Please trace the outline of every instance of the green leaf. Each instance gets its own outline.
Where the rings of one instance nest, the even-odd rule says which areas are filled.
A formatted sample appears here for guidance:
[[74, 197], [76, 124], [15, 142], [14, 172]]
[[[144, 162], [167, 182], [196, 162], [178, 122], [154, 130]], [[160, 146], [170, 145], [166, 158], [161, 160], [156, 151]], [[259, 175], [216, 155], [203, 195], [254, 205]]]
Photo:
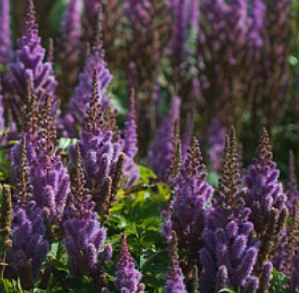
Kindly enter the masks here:
[[148, 184], [150, 183], [150, 179], [156, 179], [157, 177], [153, 171], [143, 166], [139, 165], [138, 166], [138, 167], [140, 171], [140, 178], [137, 184], [139, 183]]
[[0, 292], [3, 293], [24, 293], [24, 292], [21, 287], [19, 280], [17, 281], [12, 281], [5, 279], [0, 279]]
[[75, 145], [78, 141], [78, 139], [65, 138], [61, 138], [59, 141], [58, 146], [60, 148], [63, 150], [67, 150], [67, 148], [71, 145]]

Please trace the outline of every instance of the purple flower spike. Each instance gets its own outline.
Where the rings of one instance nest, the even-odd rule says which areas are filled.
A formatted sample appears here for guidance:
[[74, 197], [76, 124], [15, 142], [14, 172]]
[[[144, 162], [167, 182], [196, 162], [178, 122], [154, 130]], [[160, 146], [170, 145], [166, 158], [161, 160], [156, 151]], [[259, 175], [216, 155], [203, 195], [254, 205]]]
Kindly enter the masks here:
[[17, 93], [20, 97], [20, 103], [19, 107], [20, 109], [25, 102], [27, 91], [27, 81], [31, 79], [31, 87], [33, 95], [41, 99], [41, 105], [44, 104], [46, 96], [51, 95], [52, 97], [57, 85], [53, 72], [52, 64], [48, 62], [44, 62], [45, 56], [45, 49], [41, 47], [41, 39], [38, 34], [38, 27], [35, 18], [35, 13], [33, 0], [28, 0], [28, 9], [26, 22], [22, 37], [18, 41], [18, 46], [19, 48], [16, 53], [16, 62], [10, 66], [13, 78], [12, 79], [12, 83]]
[[248, 219], [252, 210], [245, 207], [245, 203], [243, 199], [244, 195], [242, 188], [237, 159], [238, 158], [236, 136], [233, 128], [231, 128], [230, 133], [226, 138], [222, 175], [217, 188], [208, 217], [207, 226], [203, 236], [204, 246], [200, 251], [200, 257], [203, 269], [200, 275], [200, 291], [207, 293], [214, 293], [226, 287], [231, 287], [236, 290], [253, 293], [257, 293], [258, 283], [254, 270], [257, 260], [260, 242], [252, 237], [253, 227], [252, 223]]
[[0, 7], [0, 28], [1, 26], [0, 35], [0, 64], [5, 65], [9, 64], [12, 61], [13, 57], [13, 53], [11, 41], [10, 19], [10, 1], [8, 0], [1, 0]]
[[180, 111], [180, 100], [178, 96], [174, 96], [172, 101], [172, 105], [167, 117], [163, 121], [161, 128], [157, 130], [156, 134], [156, 138], [154, 142], [149, 151], [149, 160], [155, 172], [160, 180], [167, 182], [168, 178], [168, 171], [171, 163], [173, 148], [173, 141], [175, 130], [175, 124], [179, 123]]
[[72, 174], [71, 199], [70, 204], [66, 211], [63, 226], [65, 233], [64, 241], [69, 258], [70, 270], [74, 276], [87, 276], [98, 279], [102, 273], [101, 264], [98, 257], [101, 250], [103, 250], [102, 260], [108, 262], [111, 257], [112, 251], [112, 247], [108, 244], [104, 249], [104, 243], [106, 239], [106, 231], [102, 228], [98, 219], [98, 214], [94, 211], [95, 207], [95, 203], [92, 201], [92, 197], [89, 190], [85, 186], [86, 182], [84, 176], [81, 153], [78, 144], [76, 147], [76, 167]]
[[[256, 157], [248, 169], [248, 173], [244, 180], [247, 187], [244, 199], [245, 197], [246, 206], [252, 210], [250, 217], [250, 221], [254, 224], [254, 229], [258, 238], [261, 242], [261, 246], [255, 270], [262, 271], [265, 265], [263, 260], [268, 259], [272, 259], [273, 255], [281, 237], [288, 214], [288, 210], [286, 204], [287, 198], [283, 190], [282, 184], [279, 181], [280, 172], [277, 167], [277, 165], [273, 160], [273, 155], [269, 137], [267, 132], [264, 128], [259, 143], [256, 153]], [[267, 284], [263, 284], [265, 290], [267, 290]]]
[[[109, 105], [103, 114], [99, 100], [99, 96], [97, 82], [97, 73], [94, 71], [93, 84], [93, 93], [89, 103], [86, 117], [83, 129], [80, 134], [80, 140], [78, 146], [82, 155], [82, 161], [86, 182], [86, 186], [90, 190], [98, 212], [107, 212], [120, 186], [123, 176], [124, 169], [127, 168], [126, 163], [126, 156], [123, 152], [124, 141], [120, 137], [120, 133], [117, 127], [114, 114]], [[70, 146], [69, 151], [69, 169], [73, 171], [76, 167], [76, 150], [75, 146]], [[129, 181], [132, 179], [124, 178]], [[131, 174], [129, 171], [125, 174]]]
[[27, 204], [19, 204], [14, 208], [13, 235], [13, 246], [9, 252], [11, 256], [13, 265], [17, 272], [22, 271], [30, 261], [33, 275], [36, 276], [40, 271], [41, 265], [45, 258], [47, 252], [50, 248], [48, 242], [44, 240], [45, 230], [44, 220], [42, 211], [36, 206], [34, 202], [30, 202]]
[[66, 214], [67, 218], [63, 224], [66, 235], [64, 241], [69, 258], [71, 272], [76, 276], [88, 276], [95, 277], [98, 272], [99, 274], [98, 260], [98, 256], [103, 247], [106, 237], [106, 231], [102, 228], [100, 226], [97, 213], [93, 212], [94, 205], [92, 202], [89, 204], [82, 205], [80, 209], [74, 208], [76, 209], [69, 208]]
[[206, 223], [206, 206], [210, 199], [214, 191], [212, 187], [206, 182], [207, 174], [203, 171], [205, 167], [202, 161], [203, 161], [198, 141], [195, 137], [192, 144], [192, 145], [188, 152], [188, 156], [184, 163], [178, 176], [174, 181], [174, 192], [175, 190], [174, 200], [172, 208], [172, 217], [173, 226], [179, 240], [179, 247], [185, 249], [190, 253], [196, 256], [200, 247], [198, 245]]
[[33, 197], [38, 206], [43, 210], [51, 222], [59, 222], [62, 218], [68, 195], [70, 191], [70, 181], [67, 169], [63, 165], [60, 151], [56, 151], [56, 137], [55, 122], [51, 114], [52, 104], [52, 100], [48, 97], [45, 107], [44, 112], [42, 116], [36, 148], [36, 155], [32, 160], [31, 164], [30, 181], [33, 187]]
[[112, 257], [113, 251], [112, 245], [111, 244], [107, 244], [104, 249], [103, 254], [103, 261], [106, 262], [110, 262]]
[[167, 275], [166, 278], [167, 282], [164, 288], [164, 293], [186, 293], [188, 292], [184, 283], [184, 276], [180, 267], [179, 262], [179, 258], [177, 248], [177, 238], [175, 234], [176, 233], [173, 233], [172, 240], [172, 242], [170, 246], [170, 258]]
[[[92, 51], [87, 58], [83, 72], [79, 76], [79, 84], [76, 89], [75, 93], [69, 102], [68, 108], [69, 114], [73, 118], [75, 125], [81, 126], [83, 124], [84, 120], [88, 107], [89, 100], [93, 93], [93, 79], [94, 71], [97, 70], [97, 81], [98, 101], [101, 105], [102, 111], [104, 111], [106, 106], [109, 104], [109, 100], [105, 95], [106, 90], [112, 80], [112, 76], [107, 68], [107, 66], [104, 60], [104, 51], [100, 48], [100, 44], [98, 44], [92, 48]], [[71, 137], [74, 131], [73, 126], [69, 129]], [[69, 119], [67, 115], [66, 119], [70, 122], [70, 117]]]
[[118, 262], [117, 263], [117, 270], [115, 279], [114, 284], [117, 290], [120, 290], [120, 292], [133, 293], [140, 291], [140, 287], [141, 273], [137, 270], [136, 270], [133, 258], [132, 258], [127, 244], [127, 240], [125, 234], [122, 234], [121, 239], [121, 250]]

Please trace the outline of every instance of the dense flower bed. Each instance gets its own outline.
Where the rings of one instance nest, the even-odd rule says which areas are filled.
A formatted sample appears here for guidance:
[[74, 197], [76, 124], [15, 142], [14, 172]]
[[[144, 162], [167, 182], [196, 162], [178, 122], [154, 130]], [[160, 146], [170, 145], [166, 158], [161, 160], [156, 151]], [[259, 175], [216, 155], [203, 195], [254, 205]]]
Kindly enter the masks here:
[[296, 172], [298, 145], [298, 71], [298, 30], [299, 4], [290, 0], [62, 0], [0, 0], [0, 220], [0, 292], [49, 292], [194, 293], [240, 292], [245, 293], [276, 293], [299, 292], [299, 190]]

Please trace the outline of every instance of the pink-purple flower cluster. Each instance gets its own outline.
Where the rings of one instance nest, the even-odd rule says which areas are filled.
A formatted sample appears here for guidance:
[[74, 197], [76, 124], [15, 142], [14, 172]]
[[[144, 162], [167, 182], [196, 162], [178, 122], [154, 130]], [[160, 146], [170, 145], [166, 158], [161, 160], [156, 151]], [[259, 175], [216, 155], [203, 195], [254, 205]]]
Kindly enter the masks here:
[[16, 52], [16, 58], [15, 62], [11, 64], [10, 68], [13, 75], [12, 84], [19, 98], [18, 104], [20, 109], [25, 104], [27, 91], [27, 83], [30, 82], [33, 95], [40, 100], [42, 106], [45, 102], [47, 95], [54, 95], [57, 84], [56, 80], [53, 74], [53, 69], [51, 63], [45, 61], [45, 50], [41, 45], [41, 39], [38, 34], [38, 26], [35, 19], [35, 13], [33, 1], [29, 0], [28, 3], [28, 9], [25, 27], [22, 36], [18, 41], [18, 49]]
[[135, 267], [134, 261], [131, 255], [128, 247], [126, 235], [122, 233], [121, 240], [121, 250], [119, 258], [117, 264], [116, 277], [114, 281], [114, 284], [117, 289], [118, 290], [123, 293], [144, 293], [145, 287], [141, 282], [140, 284], [141, 278], [141, 274]]

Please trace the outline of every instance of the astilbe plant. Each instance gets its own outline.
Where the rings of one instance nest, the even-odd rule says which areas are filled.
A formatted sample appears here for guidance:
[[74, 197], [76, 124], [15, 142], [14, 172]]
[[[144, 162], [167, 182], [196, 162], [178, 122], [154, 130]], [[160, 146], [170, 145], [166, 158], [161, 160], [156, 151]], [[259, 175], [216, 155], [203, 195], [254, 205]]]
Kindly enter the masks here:
[[24, 289], [31, 289], [34, 285], [34, 277], [39, 274], [42, 263], [44, 260], [49, 249], [49, 244], [45, 239], [46, 228], [44, 222], [43, 212], [37, 205], [32, 196], [32, 187], [30, 183], [30, 168], [27, 163], [26, 144], [25, 135], [22, 142], [22, 160], [21, 171], [22, 175], [18, 182], [17, 194], [15, 196], [17, 199], [13, 207], [13, 219], [12, 246], [8, 251], [8, 259], [12, 268], [20, 279]]
[[84, 175], [82, 158], [79, 146], [77, 144], [76, 151], [76, 168], [72, 178], [72, 191], [70, 204], [66, 211], [63, 225], [65, 233], [64, 241], [69, 258], [70, 269], [73, 275], [78, 276], [89, 276], [93, 278], [97, 281], [103, 280], [102, 276], [103, 274], [100, 261], [99, 260], [99, 253], [104, 247], [104, 243], [106, 239], [106, 232], [104, 228], [102, 228], [98, 219], [98, 214], [94, 211], [95, 205], [89, 191], [85, 186], [86, 181]]
[[[250, 218], [254, 226], [256, 237], [261, 241], [261, 245], [256, 266], [255, 269], [261, 277], [267, 274], [271, 277], [271, 272], [265, 272], [265, 268], [269, 269], [269, 262], [271, 262], [273, 257], [274, 251], [281, 235], [285, 222], [288, 216], [288, 210], [286, 206], [287, 197], [283, 191], [282, 185], [279, 181], [279, 177], [280, 173], [275, 162], [273, 160], [273, 155], [269, 141], [269, 137], [267, 132], [264, 128], [259, 143], [256, 153], [256, 157], [248, 169], [248, 173], [245, 179], [245, 181], [247, 188], [245, 196], [246, 206], [251, 209], [252, 212]], [[267, 292], [267, 287], [265, 283], [266, 287], [260, 288], [258, 292]]]
[[68, 113], [64, 119], [65, 127], [66, 131], [70, 136], [74, 136], [74, 127], [78, 130], [83, 123], [86, 113], [88, 106], [89, 101], [91, 96], [93, 92], [93, 80], [94, 70], [98, 71], [97, 72], [97, 80], [98, 102], [102, 105], [102, 112], [108, 104], [109, 100], [105, 95], [106, 90], [110, 83], [112, 79], [111, 75], [104, 60], [104, 51], [102, 47], [101, 32], [101, 23], [98, 24], [98, 29], [96, 33], [96, 39], [95, 43], [92, 47], [90, 52], [87, 57], [84, 68], [82, 73], [79, 74], [79, 83], [75, 90], [74, 94], [71, 98], [68, 105]]
[[167, 115], [162, 123], [161, 128], [157, 130], [155, 140], [149, 150], [148, 157], [153, 169], [157, 175], [158, 179], [167, 183], [168, 177], [167, 169], [168, 171], [171, 164], [173, 145], [173, 140], [175, 132], [175, 124], [179, 123], [180, 113], [180, 100], [178, 96], [174, 96], [172, 100], [172, 105]]
[[[186, 275], [188, 275], [195, 265], [199, 265], [196, 261], [199, 249], [201, 248], [202, 238], [201, 238], [206, 225], [206, 207], [213, 193], [213, 189], [206, 181], [207, 174], [203, 170], [205, 166], [203, 166], [201, 153], [198, 141], [194, 138], [193, 143], [188, 153], [188, 156], [182, 166], [178, 175], [174, 180], [174, 195], [170, 218], [172, 228], [176, 233], [180, 250], [186, 251], [186, 259], [184, 259], [184, 265], [183, 269]], [[167, 222], [164, 227], [165, 231], [169, 231], [169, 222]], [[173, 235], [167, 235], [169, 240], [172, 240], [168, 237]]]
[[164, 287], [164, 293], [171, 293], [175, 292], [186, 293], [188, 292], [184, 283], [184, 276], [182, 271], [180, 267], [180, 264], [178, 252], [178, 240], [176, 235], [175, 232], [172, 232], [172, 238], [170, 246], [170, 258], [168, 267], [168, 271], [166, 277], [166, 284]]
[[255, 275], [253, 270], [256, 263], [259, 250], [259, 241], [251, 237], [254, 228], [252, 223], [248, 219], [251, 212], [249, 208], [245, 207], [245, 203], [243, 198], [244, 194], [241, 184], [239, 170], [237, 164], [237, 144], [234, 129], [232, 128], [229, 135], [226, 140], [222, 173], [213, 200], [211, 209], [209, 211], [207, 227], [204, 232], [203, 238], [204, 246], [200, 251], [200, 256], [202, 267], [202, 271], [200, 275], [200, 288], [201, 292], [216, 292], [227, 287], [233, 288], [234, 290], [244, 292], [256, 292], [259, 285], [259, 280]]
[[17, 104], [20, 110], [25, 103], [27, 91], [27, 83], [29, 79], [31, 83], [31, 89], [34, 96], [39, 98], [40, 105], [43, 105], [47, 95], [53, 95], [57, 85], [53, 72], [52, 65], [48, 62], [44, 62], [45, 56], [45, 50], [41, 45], [41, 39], [38, 34], [38, 26], [35, 19], [35, 12], [33, 0], [28, 0], [27, 2], [28, 8], [26, 22], [22, 36], [18, 41], [18, 49], [16, 52], [16, 60], [10, 67], [12, 74], [12, 84], [18, 96]]
[[[101, 210], [103, 203], [111, 203], [120, 185], [122, 179], [124, 166], [126, 158], [125, 154], [122, 153], [123, 145], [123, 141], [114, 137], [114, 133], [109, 127], [112, 123], [105, 123], [99, 102], [99, 95], [97, 81], [97, 73], [95, 71], [93, 81], [93, 89], [94, 91], [89, 103], [87, 114], [83, 129], [80, 136], [80, 140], [78, 143], [82, 155], [82, 159], [87, 185], [97, 206], [97, 210], [103, 212], [107, 212], [109, 205], [103, 210]], [[75, 147], [71, 146], [69, 149], [69, 167], [71, 171], [75, 169]]]
[[59, 42], [58, 51], [58, 58], [61, 69], [61, 71], [58, 82], [58, 94], [61, 100], [61, 110], [65, 111], [67, 107], [68, 101], [72, 94], [73, 89], [76, 84], [77, 80], [77, 75], [80, 69], [81, 62], [80, 57], [82, 57], [82, 48], [81, 37], [82, 39], [81, 17], [82, 13], [79, 0], [70, 0], [67, 6], [62, 19], [60, 31], [61, 31], [61, 37]]
[[134, 260], [131, 255], [128, 247], [126, 235], [122, 233], [121, 240], [121, 249], [119, 258], [117, 263], [116, 276], [114, 283], [116, 289], [123, 293], [144, 293], [145, 288], [144, 284], [140, 283], [142, 275], [135, 267]]
[[49, 96], [43, 109], [39, 124], [40, 124], [36, 148], [36, 155], [30, 165], [31, 169], [30, 176], [30, 181], [33, 187], [33, 198], [38, 206], [43, 210], [45, 216], [50, 223], [58, 223], [61, 221], [67, 200], [68, 194], [70, 190], [69, 184], [69, 177], [67, 169], [63, 165], [60, 150], [56, 148], [56, 136], [55, 119], [51, 116], [52, 108], [52, 100]]

